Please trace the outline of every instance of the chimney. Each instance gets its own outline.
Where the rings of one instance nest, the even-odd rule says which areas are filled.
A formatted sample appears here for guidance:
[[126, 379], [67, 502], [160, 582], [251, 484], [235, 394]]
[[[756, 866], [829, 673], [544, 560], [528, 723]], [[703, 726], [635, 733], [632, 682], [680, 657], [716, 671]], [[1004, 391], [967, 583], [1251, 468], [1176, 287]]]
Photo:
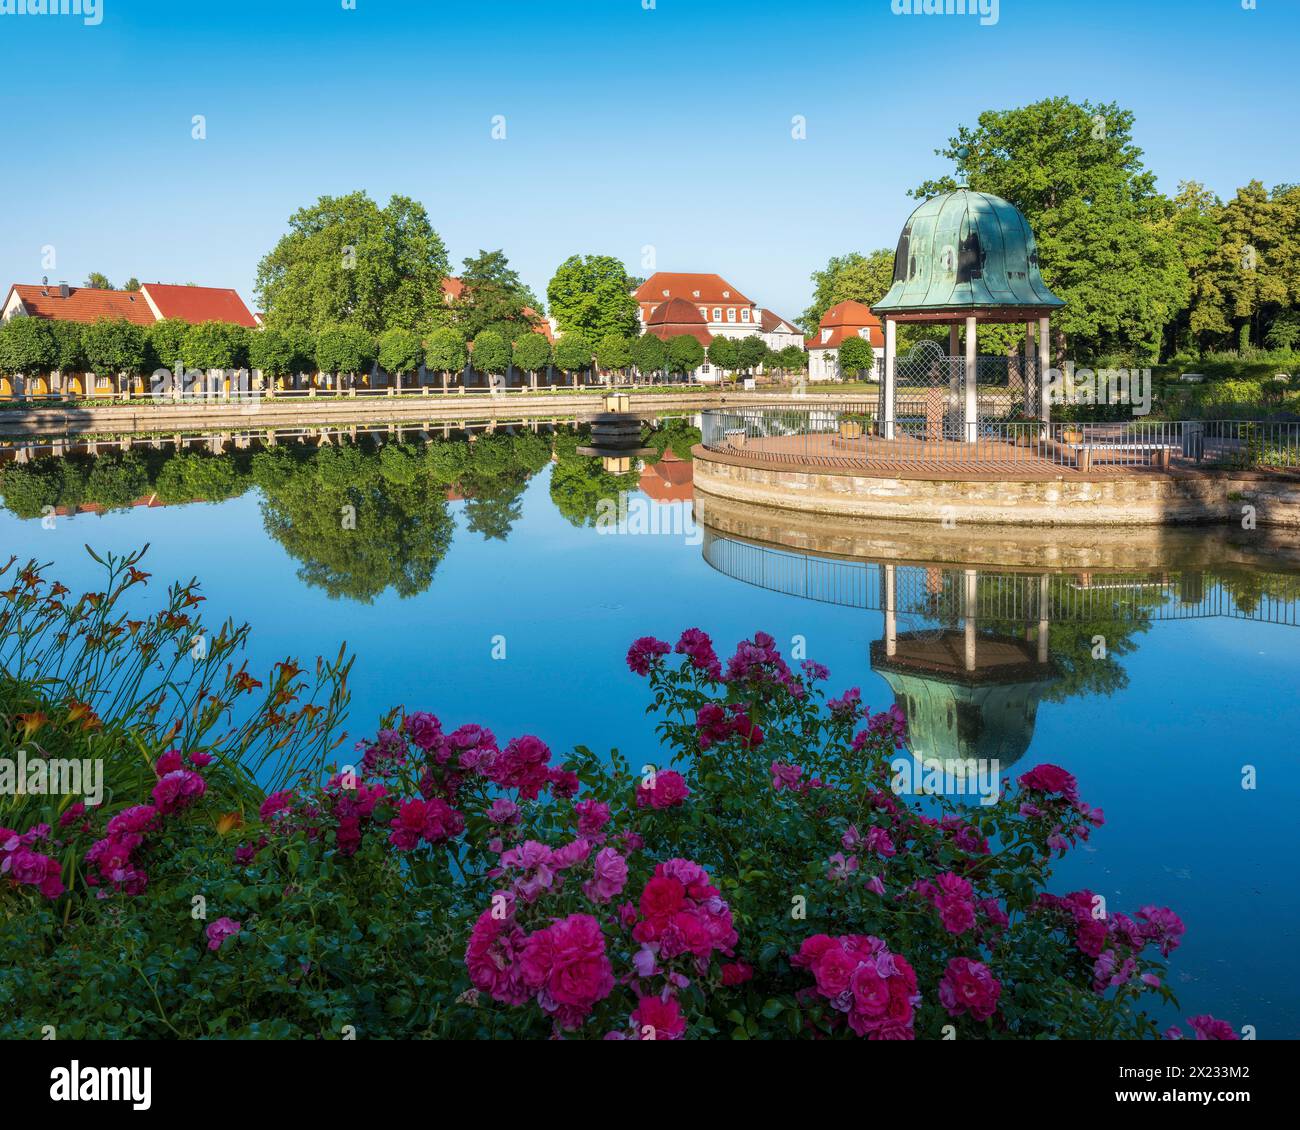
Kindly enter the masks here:
[[66, 299], [70, 297], [70, 289], [66, 281], [61, 281], [59, 285], [60, 295], [61, 298]]

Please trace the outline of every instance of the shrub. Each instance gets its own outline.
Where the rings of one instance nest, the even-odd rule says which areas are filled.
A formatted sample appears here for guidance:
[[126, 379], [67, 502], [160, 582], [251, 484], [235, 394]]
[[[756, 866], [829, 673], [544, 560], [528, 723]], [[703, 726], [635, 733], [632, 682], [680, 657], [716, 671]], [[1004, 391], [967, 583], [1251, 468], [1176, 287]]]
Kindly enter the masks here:
[[[201, 739], [143, 743], [148, 769], [134, 791], [120, 790], [110, 811], [66, 808], [0, 831], [5, 969], [0, 976], [0, 1037], [29, 1037], [49, 1023], [64, 1037], [364, 1037], [767, 1038], [940, 1038], [947, 1029], [978, 1038], [1155, 1038], [1157, 1025], [1136, 1006], [1145, 994], [1172, 1000], [1163, 965], [1184, 930], [1172, 910], [1143, 906], [1134, 917], [1110, 911], [1090, 891], [1046, 894], [1052, 861], [1104, 823], [1065, 770], [1045, 764], [1024, 773], [991, 804], [963, 805], [943, 794], [916, 799], [902, 787], [904, 724], [898, 709], [870, 714], [855, 688], [829, 701], [821, 688], [828, 673], [812, 661], [793, 672], [763, 632], [742, 643], [724, 667], [704, 633], [690, 629], [675, 645], [643, 637], [628, 650], [628, 667], [647, 679], [665, 764], [640, 766], [579, 747], [562, 763], [532, 734], [504, 742], [474, 723], [450, 730], [429, 713], [395, 714], [346, 766], [268, 794], [255, 812], [231, 808]], [[1196, 1035], [1232, 1039], [1226, 1023], [1195, 1017]]]

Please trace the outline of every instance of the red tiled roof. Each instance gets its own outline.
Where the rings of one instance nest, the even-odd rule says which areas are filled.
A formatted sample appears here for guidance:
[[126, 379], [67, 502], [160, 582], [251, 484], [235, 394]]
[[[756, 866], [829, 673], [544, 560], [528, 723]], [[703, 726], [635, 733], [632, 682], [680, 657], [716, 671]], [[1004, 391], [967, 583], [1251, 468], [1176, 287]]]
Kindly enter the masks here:
[[[665, 301], [664, 291], [668, 291], [668, 297], [709, 304], [718, 303], [731, 303], [739, 305], [754, 305], [749, 299], [720, 276], [712, 273], [705, 274], [657, 272], [639, 287], [634, 296], [641, 303], [657, 303]], [[697, 298], [694, 291], [700, 291]]]
[[458, 299], [464, 291], [464, 284], [458, 277], [447, 277], [442, 280], [441, 286], [445, 297], [454, 300]]
[[783, 324], [788, 328], [788, 332], [799, 332], [795, 322], [782, 318], [769, 309], [763, 308], [759, 311], [762, 331], [768, 333], [775, 332], [778, 326]]
[[666, 503], [691, 500], [693, 496], [693, 464], [680, 459], [670, 450], [666, 450], [658, 463], [644, 465], [639, 477], [639, 488], [653, 501]]
[[[866, 305], [852, 300], [845, 300], [831, 307], [822, 317], [818, 332], [808, 339], [807, 345], [808, 349], [833, 349], [838, 347], [846, 336], [860, 336], [859, 329], [868, 329], [868, 339], [874, 348], [884, 348], [884, 339], [879, 320]], [[824, 335], [827, 330], [831, 331], [828, 337]]]
[[211, 321], [230, 323], [256, 329], [258, 323], [234, 289], [149, 283], [142, 285], [141, 290], [157, 310], [160, 318], [178, 318], [191, 323]]
[[706, 349], [713, 339], [697, 306], [684, 298], [676, 297], [658, 305], [647, 319], [645, 332], [664, 340], [685, 334], [695, 337]]
[[67, 298], [61, 297], [59, 285], [41, 285], [13, 284], [10, 294], [16, 291], [29, 315], [46, 319], [90, 323], [103, 318], [120, 319], [143, 325], [151, 324], [156, 320], [146, 300], [139, 293], [83, 287], [71, 287]]
[[[535, 322], [534, 330], [546, 337], [549, 342], [554, 342], [554, 335], [549, 322], [530, 307], [524, 306], [521, 311], [524, 316]], [[459, 277], [447, 277], [442, 280], [441, 285], [445, 299], [449, 301], [456, 301], [461, 297], [465, 289], [463, 282]]]

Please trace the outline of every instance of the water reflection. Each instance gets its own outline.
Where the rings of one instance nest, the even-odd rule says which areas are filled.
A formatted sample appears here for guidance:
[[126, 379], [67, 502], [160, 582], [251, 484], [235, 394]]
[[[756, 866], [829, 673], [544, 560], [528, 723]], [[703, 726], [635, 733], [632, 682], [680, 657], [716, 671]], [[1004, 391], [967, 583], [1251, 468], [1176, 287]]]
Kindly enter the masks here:
[[739, 581], [797, 598], [881, 613], [883, 628], [870, 646], [869, 665], [888, 684], [908, 720], [912, 752], [924, 757], [995, 759], [1011, 765], [1030, 748], [1040, 702], [1114, 693], [1129, 685], [1123, 662], [1154, 622], [1229, 617], [1293, 626], [1300, 624], [1300, 540], [1281, 532], [1235, 536], [1229, 529], [1016, 532], [971, 526], [952, 539], [916, 523], [855, 523], [809, 518], [699, 495], [695, 513], [704, 524], [703, 557], [712, 568]]
[[[643, 423], [642, 467], [612, 474], [599, 459], [578, 452], [588, 437], [587, 427], [565, 421], [419, 426], [383, 425], [227, 432], [212, 435], [42, 439], [8, 443], [0, 451], [0, 491], [6, 508], [22, 519], [44, 519], [142, 506], [155, 507], [226, 501], [258, 489], [264, 530], [300, 564], [297, 579], [336, 598], [368, 604], [389, 590], [407, 598], [427, 591], [452, 542], [456, 524], [447, 504], [462, 500], [465, 530], [486, 540], [506, 541], [522, 516], [524, 490], [537, 474], [550, 465], [549, 494], [557, 510], [574, 527], [594, 526], [600, 501], [635, 489], [662, 462], [681, 468], [700, 434], [686, 420], [669, 419]], [[680, 470], [665, 469], [663, 483], [681, 482]]]

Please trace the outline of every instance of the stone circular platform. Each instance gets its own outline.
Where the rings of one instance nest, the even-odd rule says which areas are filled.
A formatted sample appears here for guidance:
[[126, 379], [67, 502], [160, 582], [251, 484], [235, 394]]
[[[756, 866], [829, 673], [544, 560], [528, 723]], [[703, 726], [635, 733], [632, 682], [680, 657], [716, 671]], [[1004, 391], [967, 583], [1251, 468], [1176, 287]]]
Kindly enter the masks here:
[[[849, 456], [836, 437], [791, 437], [788, 451], [749, 450], [750, 444], [727, 451], [694, 447], [694, 489], [720, 498], [818, 514], [926, 522], [1053, 526], [1129, 526], [1228, 523], [1300, 527], [1300, 477], [1293, 473], [1195, 468], [1183, 465], [1093, 466], [1089, 471], [1067, 470], [1018, 449], [1007, 454], [1004, 468], [983, 459], [976, 471], [953, 444], [948, 460], [938, 450], [923, 469]], [[808, 447], [807, 439], [825, 440], [815, 449]]]

